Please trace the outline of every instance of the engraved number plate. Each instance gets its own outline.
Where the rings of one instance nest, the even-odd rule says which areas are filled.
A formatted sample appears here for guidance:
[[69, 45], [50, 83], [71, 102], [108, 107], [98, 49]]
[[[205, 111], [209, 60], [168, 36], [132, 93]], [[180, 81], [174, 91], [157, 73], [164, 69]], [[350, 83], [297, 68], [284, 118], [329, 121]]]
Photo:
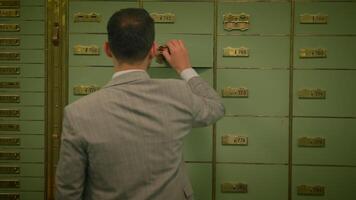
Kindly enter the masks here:
[[18, 109], [0, 109], [0, 117], [14, 117], [19, 118], [20, 116], [20, 110]]
[[0, 0], [0, 8], [20, 8], [20, 0]]
[[249, 57], [249, 49], [245, 47], [235, 48], [229, 47], [227, 47], [223, 49], [223, 56], [226, 57]]
[[20, 15], [20, 10], [18, 9], [0, 9], [0, 17], [19, 17]]
[[327, 24], [328, 22], [328, 15], [320, 14], [321, 13], [317, 14], [309, 14], [305, 13], [307, 14], [301, 14], [300, 17], [300, 23], [303, 24]]
[[74, 15], [74, 21], [75, 23], [82, 22], [95, 22], [100, 23], [101, 21], [101, 15], [97, 13], [91, 12], [93, 13], [84, 13], [80, 12], [75, 14]]
[[223, 15], [223, 19], [224, 29], [228, 31], [236, 30], [245, 31], [249, 29], [250, 22], [250, 15], [249, 15], [245, 13], [236, 14], [228, 13]]
[[20, 73], [20, 67], [14, 67], [0, 66], [0, 75], [19, 75]]
[[0, 180], [0, 188], [19, 188], [20, 186], [20, 182], [17, 180]]
[[76, 45], [74, 48], [74, 54], [77, 55], [96, 55], [94, 56], [100, 55], [100, 50], [98, 46], [94, 45], [87, 45], [89, 46], [81, 45]]
[[8, 61], [20, 60], [20, 53], [16, 52], [0, 52], [0, 60], [5, 61], [5, 60]]
[[20, 194], [16, 193], [0, 193], [0, 200], [20, 200]]
[[321, 89], [302, 89], [298, 91], [298, 98], [301, 99], [326, 99], [326, 91]]
[[298, 146], [301, 147], [325, 147], [325, 138], [318, 137], [312, 138], [307, 137], [303, 137], [298, 139]]
[[20, 88], [20, 83], [18, 82], [0, 82], [0, 88]]
[[18, 124], [0, 124], [0, 131], [20, 131], [20, 125]]
[[[16, 166], [0, 166], [0, 174], [20, 174], [20, 167]], [[1, 200], [1, 197], [0, 199]]]
[[0, 160], [20, 160], [21, 157], [19, 152], [8, 152], [0, 151]]
[[78, 85], [73, 88], [73, 94], [76, 95], [87, 95], [92, 93], [100, 89], [101, 88], [95, 85]]
[[320, 185], [312, 185], [314, 186], [308, 185], [300, 185], [298, 186], [297, 187], [297, 191], [298, 195], [302, 195], [319, 196], [324, 196], [325, 194], [325, 187]]
[[223, 137], [222, 135], [222, 145], [248, 145], [248, 137], [246, 136], [229, 135], [224, 135]]
[[0, 137], [0, 145], [9, 146], [19, 146], [20, 144], [20, 138], [14, 137]]
[[245, 87], [240, 87], [236, 88], [232, 87], [227, 87], [222, 90], [222, 96], [225, 97], [234, 97], [243, 98], [247, 98], [249, 94], [247, 93], [249, 93], [247, 88]]
[[0, 95], [0, 103], [20, 103], [20, 96], [18, 95]]
[[222, 184], [221, 185], [221, 192], [226, 193], [247, 193], [248, 191], [248, 185], [243, 183], [233, 182], [227, 182]]
[[0, 46], [20, 46], [20, 39], [18, 38], [0, 38]]
[[0, 24], [0, 32], [19, 32], [20, 30], [20, 25], [18, 24]]
[[302, 58], [327, 58], [327, 49], [323, 48], [302, 48], [301, 50], [300, 48], [299, 57]]
[[171, 13], [152, 13], [150, 14], [153, 19], [155, 23], [175, 23], [176, 18], [175, 14]]

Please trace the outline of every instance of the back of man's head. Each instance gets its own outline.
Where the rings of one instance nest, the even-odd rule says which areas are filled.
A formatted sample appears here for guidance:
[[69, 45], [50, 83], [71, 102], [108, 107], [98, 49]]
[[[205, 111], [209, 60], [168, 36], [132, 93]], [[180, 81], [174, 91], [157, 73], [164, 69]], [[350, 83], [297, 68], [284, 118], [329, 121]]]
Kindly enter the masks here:
[[134, 63], [143, 60], [148, 54], [151, 48], [154, 41], [154, 23], [148, 12], [146, 10], [138, 8], [129, 8], [127, 9], [123, 9], [113, 14], [109, 21], [108, 20], [107, 28], [109, 45], [112, 52], [116, 59], [123, 62]]

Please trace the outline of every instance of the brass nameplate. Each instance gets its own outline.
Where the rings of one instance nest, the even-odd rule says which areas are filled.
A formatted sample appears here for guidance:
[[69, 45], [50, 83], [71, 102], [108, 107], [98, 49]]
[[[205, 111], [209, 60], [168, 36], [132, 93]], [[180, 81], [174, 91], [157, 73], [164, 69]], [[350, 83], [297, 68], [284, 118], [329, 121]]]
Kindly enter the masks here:
[[222, 184], [221, 185], [221, 192], [226, 193], [247, 193], [248, 191], [248, 185], [243, 183], [233, 182], [227, 182]]
[[20, 60], [20, 53], [16, 52], [0, 52], [0, 60], [5, 61], [9, 61]]
[[20, 38], [0, 38], [0, 46], [20, 46]]
[[20, 15], [20, 10], [18, 9], [0, 9], [0, 17], [19, 17]]
[[17, 180], [0, 180], [0, 188], [20, 188], [20, 182]]
[[0, 8], [20, 8], [20, 0], [0, 0]]
[[19, 146], [20, 144], [20, 138], [10, 137], [0, 137], [0, 145], [9, 146]]
[[101, 88], [95, 85], [78, 85], [73, 88], [73, 94], [76, 95], [87, 95], [92, 93], [100, 89]]
[[155, 23], [175, 23], [176, 18], [175, 14], [171, 13], [152, 13], [150, 14], [153, 19]]
[[300, 48], [299, 57], [302, 58], [326, 58], [327, 56], [327, 49], [323, 48], [302, 48], [301, 50]]
[[325, 147], [325, 138], [318, 137], [312, 138], [307, 137], [303, 137], [298, 139], [298, 146], [301, 147]]
[[20, 88], [20, 82], [0, 82], [0, 88]]
[[235, 48], [229, 47], [227, 47], [223, 49], [223, 56], [226, 57], [249, 57], [249, 49], [245, 47]]
[[319, 89], [302, 89], [298, 91], [298, 98], [301, 99], [326, 99], [326, 90], [324, 90], [317, 88]]
[[74, 21], [75, 23], [82, 22], [95, 22], [100, 23], [101, 21], [101, 15], [97, 13], [91, 12], [93, 13], [84, 13], [80, 12], [75, 14], [74, 15]]
[[228, 13], [223, 15], [223, 19], [224, 29], [228, 31], [236, 30], [245, 31], [249, 29], [250, 23], [250, 15], [245, 13], [236, 14]]
[[[20, 174], [20, 167], [16, 166], [0, 166], [0, 174]], [[0, 199], [1, 200], [1, 197]]]
[[0, 131], [20, 131], [20, 125], [18, 124], [0, 124]]
[[18, 24], [0, 24], [0, 32], [19, 32], [20, 30], [20, 25]]
[[225, 97], [233, 97], [244, 98], [248, 98], [249, 93], [247, 88], [245, 87], [237, 87], [239, 88], [231, 87], [227, 87], [222, 90], [222, 96]]
[[223, 135], [225, 136], [222, 136], [222, 145], [244, 145], [244, 146], [248, 145], [248, 137], [246, 136], [227, 135]]
[[328, 22], [328, 15], [320, 14], [321, 13], [317, 14], [309, 14], [305, 13], [307, 14], [301, 14], [300, 17], [300, 23], [303, 24], [327, 24]]
[[20, 103], [20, 96], [18, 95], [0, 95], [0, 103]]
[[302, 195], [315, 196], [324, 196], [325, 194], [325, 187], [320, 185], [313, 185], [315, 186], [307, 185], [300, 185], [298, 186], [297, 187], [297, 191], [298, 195]]
[[0, 200], [20, 200], [20, 194], [16, 193], [0, 193]]
[[14, 67], [0, 66], [0, 75], [19, 75], [20, 73], [20, 67]]
[[20, 152], [8, 152], [0, 151], [0, 160], [20, 160]]
[[0, 109], [0, 117], [14, 117], [19, 118], [20, 116], [20, 110], [18, 109]]
[[74, 54], [77, 55], [96, 55], [94, 56], [100, 55], [100, 50], [98, 46], [94, 45], [87, 45], [89, 46], [81, 45], [75, 45], [74, 48]]

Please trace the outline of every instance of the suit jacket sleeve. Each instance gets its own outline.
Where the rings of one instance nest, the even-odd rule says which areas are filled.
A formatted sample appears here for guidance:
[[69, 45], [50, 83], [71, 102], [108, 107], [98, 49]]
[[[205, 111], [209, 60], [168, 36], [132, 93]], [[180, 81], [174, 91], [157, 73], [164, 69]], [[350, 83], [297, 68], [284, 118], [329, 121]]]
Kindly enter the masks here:
[[213, 88], [205, 81], [199, 77], [195, 77], [188, 80], [188, 84], [190, 87], [192, 99], [193, 123], [193, 127], [201, 127], [211, 125], [224, 116], [225, 110], [223, 105], [219, 96]]
[[68, 112], [65, 112], [63, 122], [62, 136], [60, 152], [60, 157], [59, 162], [57, 167], [56, 178], [57, 191], [56, 196], [56, 200], [79, 200], [83, 199], [83, 195], [85, 179], [87, 159], [87, 156], [83, 139], [79, 137], [72, 125]]

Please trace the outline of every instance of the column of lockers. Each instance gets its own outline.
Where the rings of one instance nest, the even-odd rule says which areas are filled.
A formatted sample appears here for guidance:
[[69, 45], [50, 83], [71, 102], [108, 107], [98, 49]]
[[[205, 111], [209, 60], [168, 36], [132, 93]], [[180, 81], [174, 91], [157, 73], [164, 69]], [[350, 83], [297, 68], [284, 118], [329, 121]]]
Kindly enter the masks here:
[[289, 95], [291, 10], [291, 3], [287, 1], [244, 2], [234, 1], [218, 1], [217, 54], [217, 91], [221, 93], [226, 110], [225, 118], [217, 123], [216, 138], [216, 200], [237, 199], [265, 199], [284, 200], [288, 199], [289, 125]]
[[0, 199], [4, 199], [39, 200], [44, 199], [45, 181], [45, 157], [44, 145], [45, 141], [45, 101], [46, 91], [45, 87], [46, 79], [45, 42], [46, 28], [45, 24], [46, 16], [45, 6], [46, 4], [44, 0], [1, 0], [0, 3]]
[[356, 1], [347, 2], [329, 1], [295, 1], [293, 69], [293, 100], [292, 169], [292, 199], [296, 200], [303, 199], [321, 199], [337, 200], [341, 199], [348, 200], [356, 199], [356, 195], [354, 191], [356, 187], [356, 149], [355, 145], [356, 137], [356, 59], [355, 55], [356, 49]]

